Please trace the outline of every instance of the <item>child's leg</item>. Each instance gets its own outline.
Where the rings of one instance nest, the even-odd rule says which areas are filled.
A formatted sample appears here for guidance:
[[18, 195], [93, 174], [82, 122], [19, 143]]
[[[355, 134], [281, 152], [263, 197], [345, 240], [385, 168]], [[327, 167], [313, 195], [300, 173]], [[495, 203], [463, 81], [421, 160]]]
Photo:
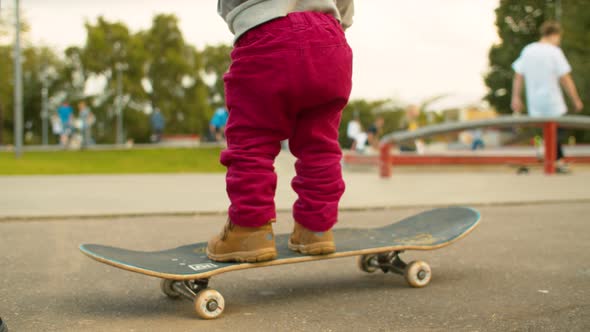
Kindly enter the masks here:
[[341, 118], [341, 112], [346, 103], [346, 99], [336, 99], [331, 102], [302, 112], [298, 118], [294, 133], [289, 141], [291, 151], [298, 159], [295, 166], [297, 174], [292, 181], [292, 187], [299, 196], [293, 207], [293, 214], [295, 221], [295, 226], [288, 243], [290, 249], [305, 254], [316, 255], [333, 253], [336, 248], [333, 235], [331, 229], [338, 219], [338, 204], [345, 188], [341, 170], [341, 161], [342, 153], [338, 141], [338, 129]]
[[280, 151], [280, 141], [289, 137], [292, 130], [292, 105], [291, 100], [292, 80], [288, 72], [292, 64], [284, 59], [297, 53], [296, 49], [291, 51], [285, 48], [284, 38], [268, 38], [268, 34], [282, 32], [273, 30], [289, 24], [287, 18], [263, 25], [250, 32], [238, 42], [232, 54], [232, 63], [229, 71], [225, 76], [226, 103], [229, 111], [229, 117], [225, 132], [228, 146], [221, 156], [221, 163], [227, 167], [226, 188], [231, 204], [228, 211], [229, 220], [222, 232], [209, 241], [207, 251], [209, 258], [219, 261], [240, 261], [253, 262], [273, 259], [277, 254], [271, 223], [276, 217], [274, 199], [277, 177], [274, 171], [274, 159]]
[[251, 59], [243, 66], [249, 66], [247, 75], [239, 72], [239, 68], [242, 64], [234, 62], [230, 73], [226, 75], [226, 94], [230, 114], [225, 132], [228, 148], [221, 154], [221, 163], [227, 167], [226, 187], [231, 203], [229, 210], [229, 218], [235, 224], [247, 227], [259, 227], [276, 218], [274, 199], [277, 179], [273, 164], [281, 148], [280, 141], [288, 137], [291, 125], [285, 111], [287, 107], [284, 103], [280, 91], [273, 90], [269, 83], [276, 82], [276, 71], [257, 68], [255, 59]]
[[341, 112], [346, 103], [346, 99], [336, 99], [329, 103], [306, 111], [297, 118], [296, 128], [289, 142], [291, 151], [298, 159], [295, 166], [297, 174], [292, 181], [292, 187], [299, 196], [293, 207], [293, 214], [295, 221], [311, 231], [321, 232], [331, 229], [337, 221], [338, 204], [346, 186], [342, 178], [341, 164], [342, 152], [338, 142], [338, 129], [341, 117]]
[[261, 226], [276, 218], [274, 199], [277, 180], [277, 176], [274, 170], [274, 159], [280, 151], [280, 145], [281, 137], [271, 130], [262, 130], [258, 128], [251, 128], [242, 124], [248, 119], [247, 112], [240, 112], [233, 109], [226, 133], [228, 148], [222, 152], [221, 163], [227, 167], [226, 182], [226, 188], [231, 204], [228, 212], [230, 220], [235, 224], [247, 227], [256, 227]]
[[294, 205], [293, 215], [296, 222], [308, 230], [319, 232], [330, 230], [337, 221], [338, 205], [345, 188], [341, 170], [342, 151], [338, 141], [338, 133], [342, 112], [348, 101], [352, 85], [352, 52], [338, 23], [328, 15], [317, 13], [303, 13], [299, 19], [308, 21], [311, 28], [305, 31], [306, 47], [301, 49], [302, 60], [298, 64], [300, 85], [298, 91], [300, 104], [290, 141], [291, 152], [297, 157], [296, 168], [297, 175], [292, 181], [292, 187], [299, 197]]

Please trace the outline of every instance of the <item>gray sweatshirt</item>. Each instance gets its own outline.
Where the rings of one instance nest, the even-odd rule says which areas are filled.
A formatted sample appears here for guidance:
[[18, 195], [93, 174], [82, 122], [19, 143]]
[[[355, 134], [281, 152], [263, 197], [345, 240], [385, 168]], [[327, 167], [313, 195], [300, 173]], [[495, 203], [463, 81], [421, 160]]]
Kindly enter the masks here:
[[283, 17], [292, 12], [312, 11], [323, 12], [333, 15], [339, 21], [345, 29], [351, 25], [354, 11], [354, 7], [353, 0], [218, 0], [218, 12], [226, 22], [230, 30], [235, 36], [235, 41], [247, 31], [263, 23], [279, 17]]

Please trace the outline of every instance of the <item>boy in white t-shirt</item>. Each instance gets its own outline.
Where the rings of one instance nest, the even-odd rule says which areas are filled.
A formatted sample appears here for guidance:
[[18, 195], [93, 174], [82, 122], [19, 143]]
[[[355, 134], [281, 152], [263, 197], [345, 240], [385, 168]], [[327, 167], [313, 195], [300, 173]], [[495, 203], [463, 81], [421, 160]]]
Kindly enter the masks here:
[[[521, 113], [524, 107], [521, 96], [524, 84], [526, 91], [528, 114], [532, 117], [543, 117], [560, 116], [567, 113], [567, 108], [561, 88], [563, 87], [571, 99], [576, 112], [580, 112], [583, 108], [583, 104], [579, 96], [574, 82], [571, 76], [571, 67], [559, 46], [561, 41], [561, 28], [558, 22], [547, 21], [540, 28], [541, 37], [540, 41], [532, 43], [526, 46], [512, 66], [515, 72], [513, 86], [511, 107], [515, 113]], [[557, 146], [558, 172], [566, 172], [567, 169], [562, 161], [563, 153], [560, 141], [563, 132], [559, 130]]]

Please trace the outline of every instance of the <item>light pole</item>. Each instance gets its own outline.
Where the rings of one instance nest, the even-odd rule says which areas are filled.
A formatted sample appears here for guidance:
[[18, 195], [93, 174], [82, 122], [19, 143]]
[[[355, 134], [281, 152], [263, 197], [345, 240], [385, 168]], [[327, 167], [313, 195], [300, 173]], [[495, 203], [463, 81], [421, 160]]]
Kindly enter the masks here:
[[117, 72], [117, 133], [116, 138], [117, 144], [124, 144], [123, 129], [123, 111], [122, 88], [122, 72], [123, 66], [117, 62], [116, 68]]
[[117, 84], [116, 88], [117, 92], [116, 113], [117, 117], [116, 121], [117, 121], [116, 127], [117, 125], [116, 144], [124, 144], [125, 137], [124, 132], [123, 110], [124, 108], [123, 85], [123, 71], [127, 70], [128, 66], [127, 64], [119, 62], [118, 61], [115, 65]]
[[23, 103], [22, 96], [22, 68], [20, 48], [20, 7], [19, 0], [15, 0], [15, 29], [14, 52], [14, 134], [15, 156], [19, 159], [22, 155], [23, 124], [22, 103]]
[[47, 146], [48, 142], [48, 92], [47, 83], [45, 79], [43, 80], [42, 95], [42, 109], [41, 113], [42, 121], [42, 144]]

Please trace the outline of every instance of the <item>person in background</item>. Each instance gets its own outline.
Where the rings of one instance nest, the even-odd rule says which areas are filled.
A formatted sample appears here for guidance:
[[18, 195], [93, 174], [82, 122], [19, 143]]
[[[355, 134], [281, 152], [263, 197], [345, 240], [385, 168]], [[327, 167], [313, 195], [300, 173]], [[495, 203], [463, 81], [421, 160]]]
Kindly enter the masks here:
[[[419, 119], [421, 112], [420, 108], [416, 105], [411, 104], [406, 109], [406, 116], [405, 121], [403, 126], [405, 130], [411, 132], [416, 131], [419, 127]], [[416, 139], [413, 144], [404, 144], [400, 145], [400, 150], [404, 152], [416, 152], [419, 154], [424, 154], [425, 145], [424, 141], [420, 139]]]
[[228, 119], [228, 113], [225, 107], [217, 108], [212, 117], [209, 125], [211, 138], [217, 142], [224, 141], [224, 135], [225, 127], [227, 123]]
[[92, 137], [91, 131], [92, 127], [95, 122], [95, 116], [85, 102], [82, 101], [78, 103], [78, 110], [79, 114], [78, 116], [81, 124], [82, 138], [82, 146], [85, 147], [94, 143]]
[[69, 138], [71, 133], [72, 127], [73, 114], [74, 112], [72, 108], [67, 101], [64, 101], [59, 107], [57, 111], [61, 124], [62, 131], [60, 135], [60, 143], [63, 147], [67, 147], [69, 143]]
[[57, 141], [59, 145], [61, 142], [61, 137], [63, 130], [62, 123], [59, 116], [56, 111], [51, 113], [53, 113], [50, 117], [50, 121], [53, 135], [56, 137], [56, 141]]
[[347, 126], [347, 136], [351, 143], [350, 151], [354, 151], [361, 152], [364, 150], [367, 139], [367, 135], [362, 129], [362, 125], [360, 119], [360, 115], [358, 111], [354, 111], [353, 117], [349, 122]]
[[406, 130], [411, 132], [417, 130], [419, 127], [419, 119], [421, 112], [420, 108], [416, 105], [412, 104], [413, 105], [409, 105], [406, 109]]
[[[519, 57], [512, 65], [515, 72], [513, 82], [511, 107], [516, 114], [520, 114], [525, 107], [521, 97], [523, 88], [526, 87], [527, 109], [530, 117], [554, 117], [561, 116], [567, 113], [567, 108], [560, 85], [565, 89], [573, 104], [575, 112], [582, 112], [583, 104], [579, 96], [574, 82], [571, 76], [572, 69], [560, 47], [562, 32], [560, 24], [552, 21], [546, 21], [540, 28], [541, 37], [539, 41], [527, 45], [522, 51]], [[569, 171], [563, 160], [564, 156], [561, 144], [561, 140], [565, 133], [562, 129], [559, 129], [557, 137], [557, 163], [556, 168], [558, 173], [568, 173]]]
[[472, 135], [471, 150], [474, 151], [485, 148], [485, 143], [483, 139], [483, 133], [482, 129], [476, 129], [472, 131]]
[[159, 109], [155, 108], [150, 118], [152, 131], [151, 139], [152, 143], [158, 143], [161, 141], [165, 126], [165, 120], [163, 115]]
[[377, 116], [375, 119], [374, 123], [370, 126], [367, 132], [368, 137], [367, 137], [369, 144], [373, 149], [378, 150], [379, 148], [379, 141], [380, 137], [382, 134], [384, 123], [384, 118], [381, 116]]

